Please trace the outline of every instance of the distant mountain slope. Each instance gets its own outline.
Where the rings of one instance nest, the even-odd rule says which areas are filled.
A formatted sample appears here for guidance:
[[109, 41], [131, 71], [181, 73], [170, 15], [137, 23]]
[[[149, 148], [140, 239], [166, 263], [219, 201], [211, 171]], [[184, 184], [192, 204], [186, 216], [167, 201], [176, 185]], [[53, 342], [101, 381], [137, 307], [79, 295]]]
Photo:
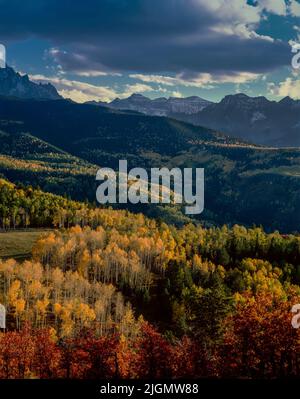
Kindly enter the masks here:
[[[140, 94], [134, 94], [125, 99], [116, 99], [109, 103], [90, 101], [87, 105], [97, 105], [105, 115], [106, 121], [108, 113], [103, 111], [103, 108], [132, 111], [154, 116], [165, 116], [196, 125], [223, 132], [230, 136], [239, 138], [252, 143], [280, 147], [300, 147], [300, 100], [296, 101], [288, 97], [278, 102], [268, 100], [264, 97], [250, 97], [244, 94], [228, 95], [218, 103], [213, 103], [202, 98], [195, 96], [184, 98], [157, 98], [152, 100]], [[37, 83], [30, 81], [27, 75], [22, 76], [11, 68], [7, 66], [6, 68], [0, 68], [0, 95], [25, 99], [48, 100], [57, 100], [62, 98], [53, 85]]]
[[0, 68], [0, 95], [16, 97], [22, 98], [43, 99], [51, 99], [53, 100], [62, 98], [57, 91], [55, 87], [49, 83], [47, 84], [38, 84], [30, 81], [28, 76], [26, 75], [23, 76], [16, 72], [11, 67], [7, 66], [6, 68]]
[[134, 110], [149, 115], [158, 115], [167, 116], [199, 126], [204, 126], [253, 143], [277, 147], [300, 146], [300, 100], [297, 101], [287, 97], [278, 102], [268, 100], [264, 97], [250, 97], [244, 94], [228, 95], [218, 103], [213, 103], [198, 97], [178, 98], [172, 98], [168, 99], [162, 98], [151, 100], [144, 96], [136, 94], [134, 94], [126, 99], [116, 99], [109, 103], [102, 103], [90, 102], [93, 104], [103, 105], [115, 109], [123, 109]]
[[219, 103], [209, 105], [199, 113], [191, 115], [181, 114], [173, 115], [174, 117], [197, 125], [206, 126], [210, 128], [220, 130], [230, 135], [259, 144], [281, 147], [295, 146], [300, 147], [300, 100], [296, 101], [288, 97], [278, 102], [268, 100], [264, 97], [256, 97], [254, 98], [241, 94], [227, 96]]
[[95, 174], [98, 168], [97, 167], [50, 144], [28, 133], [3, 131], [3, 125], [0, 131], [0, 177], [4, 177], [14, 182], [41, 187], [46, 191], [62, 195], [68, 195], [75, 199], [84, 199], [93, 197], [96, 187], [94, 183]]
[[[66, 100], [52, 101], [22, 100], [2, 98], [0, 100], [0, 130], [8, 135], [21, 135], [12, 142], [21, 143], [32, 137], [42, 141], [44, 145], [55, 146], [60, 154], [50, 154], [46, 148], [47, 155], [38, 150], [36, 157], [31, 157], [27, 150], [28, 144], [24, 145], [24, 154], [22, 159], [22, 147], [13, 149], [19, 160], [27, 163], [23, 165], [15, 163], [13, 158], [3, 155], [5, 163], [0, 172], [13, 181], [22, 181], [40, 185], [43, 189], [57, 193], [65, 193], [77, 199], [88, 197], [91, 201], [95, 201], [95, 174], [96, 166], [88, 167], [85, 162], [117, 169], [119, 159], [128, 159], [129, 167], [138, 166], [147, 168], [154, 167], [205, 167], [205, 211], [197, 218], [207, 223], [228, 224], [238, 223], [263, 225], [267, 230], [278, 229], [283, 232], [299, 231], [300, 221], [300, 149], [281, 149], [253, 146], [208, 129], [195, 126], [172, 119], [116, 110], [84, 104], [76, 104]], [[179, 220], [178, 209], [162, 207], [144, 207], [134, 206], [132, 211], [141, 211], [164, 220]], [[32, 158], [37, 159], [39, 165], [31, 170]], [[7, 139], [3, 138], [2, 145], [0, 139], [0, 151]], [[43, 145], [38, 141], [36, 148]]]
[[193, 96], [185, 98], [179, 98], [171, 97], [167, 99], [163, 97], [154, 99], [152, 100], [140, 94], [132, 94], [131, 96], [125, 99], [120, 99], [118, 98], [109, 103], [90, 101], [89, 104], [100, 105], [121, 110], [131, 110], [140, 112], [148, 115], [163, 116], [172, 116], [173, 114], [180, 113], [188, 115], [194, 114], [202, 110], [213, 102], [209, 101], [196, 96]]
[[88, 159], [92, 162], [102, 162], [102, 154], [134, 153], [144, 151], [153, 151], [161, 154], [172, 155], [188, 150], [194, 142], [208, 141], [219, 142], [237, 142], [235, 140], [212, 130], [195, 126], [169, 118], [143, 115], [138, 113], [118, 111], [103, 107], [96, 107], [91, 105], [74, 103], [67, 100], [51, 101], [29, 101], [0, 97], [0, 129], [12, 132], [28, 132], [66, 151]]

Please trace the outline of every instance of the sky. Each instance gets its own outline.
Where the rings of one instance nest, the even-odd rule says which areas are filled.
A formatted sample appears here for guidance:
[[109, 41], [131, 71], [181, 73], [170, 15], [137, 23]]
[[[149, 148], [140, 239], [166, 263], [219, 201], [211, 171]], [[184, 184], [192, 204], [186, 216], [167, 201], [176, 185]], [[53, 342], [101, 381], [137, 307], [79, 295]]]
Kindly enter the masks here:
[[62, 96], [81, 102], [92, 100], [110, 101], [117, 97], [124, 98], [134, 93], [139, 93], [151, 98], [162, 97], [184, 97], [196, 95], [212, 101], [219, 101], [226, 95], [242, 92], [251, 96], [265, 96], [270, 99], [279, 100], [284, 97], [300, 98], [300, 69], [292, 68], [292, 45], [300, 42], [300, 0], [97, 0], [26, 0], [0, 0], [0, 42], [6, 46], [7, 63], [21, 73], [27, 73], [33, 81], [52, 82]]

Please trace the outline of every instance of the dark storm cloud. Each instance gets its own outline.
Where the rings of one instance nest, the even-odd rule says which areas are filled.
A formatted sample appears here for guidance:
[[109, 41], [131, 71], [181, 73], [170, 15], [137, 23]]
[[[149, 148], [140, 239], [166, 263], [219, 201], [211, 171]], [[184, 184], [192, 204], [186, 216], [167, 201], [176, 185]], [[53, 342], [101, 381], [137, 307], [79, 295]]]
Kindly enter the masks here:
[[[204, 0], [101, 0], [69, 1], [47, 0], [32, 1], [0, 0], [0, 12], [1, 16], [0, 33], [0, 40], [17, 40], [33, 37], [48, 39], [52, 45], [60, 50], [51, 53], [66, 71], [84, 71], [100, 69], [109, 69], [121, 71], [138, 71], [144, 73], [183, 73], [187, 76], [202, 72], [218, 73], [219, 71], [231, 73], [236, 71], [245, 72], [267, 72], [290, 62], [290, 49], [288, 45], [279, 41], [273, 42], [254, 35], [248, 35], [239, 27], [228, 35], [221, 30], [240, 24], [247, 29], [257, 21], [253, 6], [245, 10], [237, 8], [227, 13], [206, 5]], [[218, 6], [221, 0], [209, 0], [212, 6]]]

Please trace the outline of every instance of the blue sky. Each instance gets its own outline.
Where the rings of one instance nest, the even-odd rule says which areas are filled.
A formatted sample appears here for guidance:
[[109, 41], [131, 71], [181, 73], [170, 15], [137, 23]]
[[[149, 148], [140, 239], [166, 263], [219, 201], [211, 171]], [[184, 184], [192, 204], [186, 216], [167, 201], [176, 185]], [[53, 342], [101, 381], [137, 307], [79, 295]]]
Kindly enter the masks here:
[[124, 98], [136, 92], [153, 98], [160, 97], [197, 95], [218, 102], [224, 95], [243, 92], [251, 96], [261, 95], [277, 100], [288, 95], [294, 98], [300, 98], [300, 72], [291, 67], [291, 43], [300, 42], [300, 0], [105, 0], [72, 1], [68, 0], [0, 0], [0, 42], [7, 47], [7, 62], [22, 73], [28, 73], [34, 81], [48, 81], [54, 84], [63, 96], [81, 102], [93, 99], [109, 101], [116, 97]]

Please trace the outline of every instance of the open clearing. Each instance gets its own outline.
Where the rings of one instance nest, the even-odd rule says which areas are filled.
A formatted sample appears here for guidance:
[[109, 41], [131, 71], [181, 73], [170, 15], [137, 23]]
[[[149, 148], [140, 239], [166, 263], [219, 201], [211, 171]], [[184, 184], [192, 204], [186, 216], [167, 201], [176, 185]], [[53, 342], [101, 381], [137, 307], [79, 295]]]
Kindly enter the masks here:
[[3, 232], [0, 232], [0, 258], [14, 258], [18, 260], [22, 260], [27, 259], [31, 257], [31, 253], [32, 247], [39, 237], [46, 232], [50, 232], [52, 229], [30, 229], [26, 230], [19, 230]]

